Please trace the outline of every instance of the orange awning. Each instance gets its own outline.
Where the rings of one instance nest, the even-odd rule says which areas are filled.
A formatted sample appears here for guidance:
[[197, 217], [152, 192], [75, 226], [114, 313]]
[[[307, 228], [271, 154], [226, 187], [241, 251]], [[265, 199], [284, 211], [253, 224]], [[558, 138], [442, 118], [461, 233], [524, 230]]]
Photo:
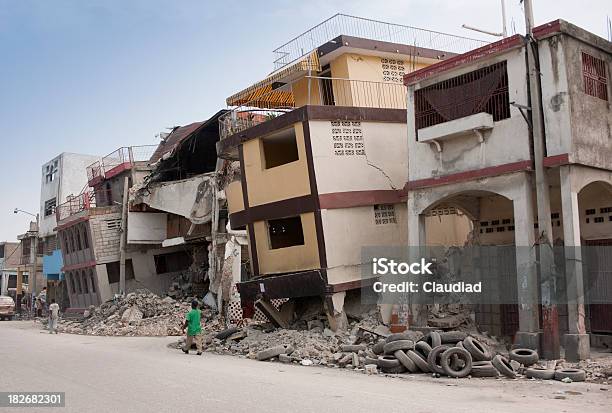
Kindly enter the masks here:
[[317, 72], [321, 70], [317, 52], [315, 49], [313, 52], [294, 63], [278, 71], [274, 72], [264, 79], [241, 91], [227, 98], [226, 102], [228, 106], [236, 106], [245, 105], [264, 108], [292, 107], [294, 104], [293, 92], [284, 90], [275, 90], [277, 83], [287, 83], [287, 78], [292, 78], [302, 73], [306, 74], [310, 71]]

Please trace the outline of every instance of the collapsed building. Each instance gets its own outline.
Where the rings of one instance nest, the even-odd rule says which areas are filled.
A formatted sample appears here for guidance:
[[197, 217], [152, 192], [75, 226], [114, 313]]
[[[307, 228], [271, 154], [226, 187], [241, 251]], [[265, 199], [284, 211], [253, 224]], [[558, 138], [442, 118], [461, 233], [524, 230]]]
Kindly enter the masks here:
[[[150, 175], [134, 189], [131, 201], [128, 230], [128, 244], [161, 244], [164, 249], [175, 248], [179, 250], [164, 258], [168, 265], [179, 266], [173, 270], [182, 270], [184, 277], [172, 286], [170, 296], [185, 295], [204, 296], [206, 303], [223, 311], [229, 303], [234, 278], [239, 279], [242, 258], [247, 242], [244, 232], [228, 230], [228, 216], [223, 183], [233, 172], [231, 164], [217, 159], [216, 144], [219, 140], [219, 119], [227, 112], [223, 109], [206, 121], [175, 129], [163, 140], [150, 160], [152, 170]], [[165, 228], [162, 232], [155, 233], [154, 227]], [[237, 266], [231, 267], [235, 257]], [[155, 225], [161, 220], [165, 225]], [[244, 254], [244, 259], [248, 261], [248, 254]], [[225, 259], [232, 256], [231, 263]]]
[[[226, 188], [231, 227], [246, 230], [249, 238], [250, 269], [237, 285], [246, 314], [252, 314], [254, 302], [322, 296], [330, 325], [335, 329], [345, 326], [344, 299], [352, 292], [373, 281], [362, 278], [361, 268], [369, 263], [362, 255], [363, 246], [512, 246], [477, 262], [490, 274], [499, 274], [498, 290], [514, 296], [514, 302], [477, 306], [469, 310], [482, 328], [531, 348], [559, 339], [564, 343], [568, 359], [588, 358], [589, 340], [598, 343], [610, 334], [610, 278], [606, 276], [606, 248], [590, 254], [582, 263], [580, 245], [609, 245], [611, 215], [606, 201], [612, 181], [608, 159], [611, 120], [609, 102], [610, 43], [562, 20], [534, 28], [536, 66], [541, 78], [542, 129], [546, 131], [543, 162], [549, 194], [550, 236], [566, 249], [549, 264], [558, 279], [539, 281], [539, 251], [532, 247], [541, 240], [547, 220], [537, 220], [535, 174], [538, 164], [534, 154], [533, 121], [530, 103], [533, 98], [528, 81], [526, 38], [516, 35], [488, 45], [439, 33], [439, 43], [404, 43], [364, 36], [376, 22], [339, 14], [277, 49], [276, 71], [263, 80], [226, 99], [232, 110], [220, 119], [221, 139], [217, 146], [219, 157], [240, 162], [240, 173]], [[410, 321], [415, 327], [427, 327], [427, 307], [422, 318], [413, 306]], [[550, 304], [554, 283], [565, 285], [557, 306]], [[399, 38], [417, 29], [392, 24]], [[382, 318], [388, 323], [391, 309], [382, 307]], [[585, 304], [585, 274], [591, 277]], [[360, 36], [351, 36], [352, 27], [361, 27]], [[409, 91], [398, 87], [402, 78]]]
[[[222, 309], [229, 301], [234, 273], [239, 274], [242, 249], [247, 247], [245, 235], [239, 231], [227, 231], [227, 210], [224, 192], [218, 189], [232, 172], [230, 163], [216, 161], [216, 143], [219, 139], [218, 118], [226, 112], [220, 111], [208, 120], [172, 129], [170, 133], [160, 134], [162, 140], [159, 145], [123, 147], [87, 166], [88, 189], [57, 207], [57, 229], [64, 262], [63, 271], [67, 281], [71, 311], [82, 312], [88, 307], [102, 304], [118, 294], [123, 295], [143, 288], [159, 295], [169, 295], [175, 298], [203, 297], [208, 305]], [[222, 282], [224, 273], [228, 281]], [[226, 260], [228, 253], [233, 259]]]
[[[344, 303], [347, 293], [362, 287], [363, 246], [406, 246], [408, 211], [403, 192], [408, 170], [406, 115], [406, 90], [401, 81], [405, 74], [445, 60], [461, 52], [483, 45], [480, 41], [417, 29], [339, 14], [277, 49], [276, 70], [266, 78], [228, 98], [227, 104], [234, 108], [220, 119], [221, 139], [218, 145], [218, 157], [239, 162], [240, 172], [226, 188], [231, 228], [247, 230], [249, 242], [250, 268], [237, 285], [246, 315], [253, 314], [255, 302], [273, 311], [269, 304], [270, 300], [321, 297], [331, 326], [334, 330], [347, 327]], [[454, 244], [469, 230], [469, 221], [454, 209], [431, 217], [432, 236], [441, 243]], [[390, 38], [383, 33], [396, 33]]]

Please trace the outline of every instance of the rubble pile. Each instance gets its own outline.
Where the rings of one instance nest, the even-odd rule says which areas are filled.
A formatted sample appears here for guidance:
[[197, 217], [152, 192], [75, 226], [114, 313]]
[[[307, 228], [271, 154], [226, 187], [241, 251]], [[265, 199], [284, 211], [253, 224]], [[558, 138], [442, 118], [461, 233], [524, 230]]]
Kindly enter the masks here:
[[559, 369], [559, 368], [568, 369], [580, 369], [586, 371], [586, 381], [593, 382], [603, 383], [605, 384], [612, 383], [612, 357], [599, 357], [581, 361], [577, 363], [573, 363], [562, 360], [556, 361], [554, 368]]
[[[569, 383], [576, 381], [593, 381], [593, 377], [603, 377], [608, 371], [602, 364], [598, 364], [600, 371], [584, 366], [572, 366], [556, 361], [554, 366], [540, 362], [537, 352], [529, 349], [513, 349], [505, 356], [499, 353], [505, 352], [503, 345], [491, 338], [480, 334], [461, 331], [432, 331], [424, 335], [418, 331], [406, 331], [402, 333], [390, 334], [387, 328], [367, 318], [359, 322], [352, 322], [350, 331], [335, 333], [324, 327], [324, 322], [308, 322], [309, 330], [273, 329], [267, 330], [261, 326], [234, 328], [214, 334], [208, 334], [206, 338], [206, 351], [222, 354], [235, 355], [256, 360], [300, 364], [306, 366], [320, 366], [349, 369], [368, 374], [387, 374], [426, 373], [438, 377], [497, 377], [537, 379], [553, 379]], [[178, 348], [184, 344], [184, 339], [180, 339], [173, 347]]]
[[[113, 301], [109, 301], [98, 307], [91, 306], [85, 313], [83, 320], [61, 320], [58, 326], [58, 331], [67, 333], [93, 335], [116, 336], [177, 336], [182, 334], [182, 326], [185, 315], [190, 309], [190, 299], [183, 301], [178, 301], [170, 297], [162, 298], [146, 290], [137, 290]], [[221, 329], [219, 322], [213, 320], [213, 315], [210, 310], [202, 309], [202, 322]]]

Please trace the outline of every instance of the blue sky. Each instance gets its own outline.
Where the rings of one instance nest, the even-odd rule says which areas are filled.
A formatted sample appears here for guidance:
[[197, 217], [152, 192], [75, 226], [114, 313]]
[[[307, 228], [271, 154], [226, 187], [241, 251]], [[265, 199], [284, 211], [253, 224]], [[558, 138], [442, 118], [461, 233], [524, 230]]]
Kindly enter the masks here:
[[[274, 48], [337, 12], [350, 14], [473, 37], [478, 37], [460, 27], [464, 23], [496, 31], [501, 30], [499, 0], [388, 0], [381, 2], [366, 0], [257, 1], [123, 0], [0, 0], [0, 142], [0, 240], [13, 240], [26, 230], [29, 216], [12, 214], [14, 206], [36, 213], [39, 207], [40, 166], [63, 151], [103, 155], [121, 146], [158, 143], [154, 135], [168, 127], [205, 119], [224, 106], [226, 97], [260, 79], [272, 70]], [[603, 37], [607, 36], [605, 16], [612, 14], [609, 1], [588, 0], [589, 7], [581, 7], [579, 2], [564, 0], [534, 0], [536, 24], [562, 17]], [[509, 19], [520, 33], [524, 25], [518, 0], [507, 0]]]

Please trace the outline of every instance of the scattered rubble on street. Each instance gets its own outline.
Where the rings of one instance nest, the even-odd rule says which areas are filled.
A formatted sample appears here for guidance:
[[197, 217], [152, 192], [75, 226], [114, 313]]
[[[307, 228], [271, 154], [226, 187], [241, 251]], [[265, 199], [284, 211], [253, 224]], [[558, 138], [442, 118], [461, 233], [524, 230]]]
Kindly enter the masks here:
[[[82, 319], [71, 320], [61, 319], [58, 328], [59, 332], [78, 334], [113, 336], [177, 336], [182, 334], [182, 325], [185, 315], [189, 311], [191, 298], [181, 301], [176, 300], [171, 297], [162, 298], [146, 290], [138, 290], [120, 298], [107, 302], [98, 307], [91, 306], [86, 310]], [[211, 310], [204, 308], [202, 312], [202, 323], [215, 325], [215, 321]]]
[[[527, 349], [508, 349], [507, 344], [479, 332], [469, 322], [452, 331], [432, 330], [424, 333], [420, 331], [407, 331], [392, 334], [388, 328], [380, 322], [377, 309], [372, 309], [357, 320], [352, 320], [347, 331], [332, 332], [323, 316], [312, 319], [305, 323], [301, 320], [288, 328], [278, 328], [270, 323], [255, 323], [241, 327], [226, 328], [225, 323], [215, 311], [205, 306], [202, 309], [202, 324], [206, 342], [205, 351], [257, 360], [299, 364], [303, 366], [319, 366], [348, 369], [367, 374], [393, 374], [424, 373], [439, 377], [493, 377], [524, 378], [533, 380], [554, 379], [566, 382], [583, 381], [597, 382], [606, 385], [612, 380], [612, 357], [603, 356], [578, 363], [569, 363], [562, 360], [540, 361], [537, 352]], [[146, 290], [139, 290], [96, 307], [90, 307], [80, 320], [62, 320], [59, 325], [59, 332], [89, 335], [122, 336], [182, 336], [169, 347], [180, 348], [184, 343], [182, 328], [185, 313], [189, 311], [192, 296], [179, 301], [169, 296], [162, 298]]]

